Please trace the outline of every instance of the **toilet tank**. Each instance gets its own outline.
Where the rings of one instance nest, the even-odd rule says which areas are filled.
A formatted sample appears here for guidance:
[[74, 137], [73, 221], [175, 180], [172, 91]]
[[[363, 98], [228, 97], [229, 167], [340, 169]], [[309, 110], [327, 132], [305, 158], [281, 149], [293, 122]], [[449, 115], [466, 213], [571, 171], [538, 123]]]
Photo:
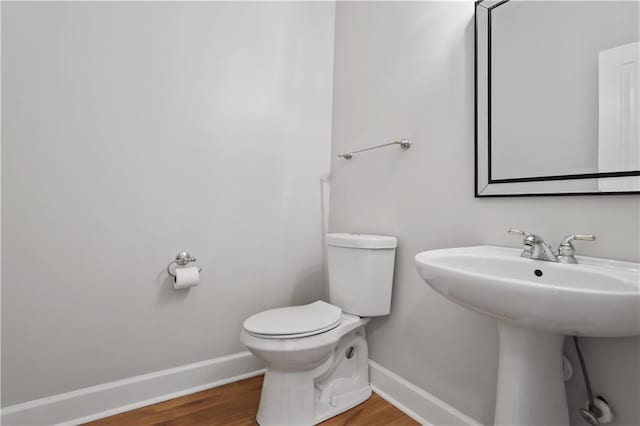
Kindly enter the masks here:
[[327, 234], [328, 254], [328, 262], [330, 303], [341, 308], [348, 313], [364, 317], [386, 315], [390, 313], [390, 308], [394, 267], [395, 253], [397, 241], [396, 237], [361, 234], [338, 233]]

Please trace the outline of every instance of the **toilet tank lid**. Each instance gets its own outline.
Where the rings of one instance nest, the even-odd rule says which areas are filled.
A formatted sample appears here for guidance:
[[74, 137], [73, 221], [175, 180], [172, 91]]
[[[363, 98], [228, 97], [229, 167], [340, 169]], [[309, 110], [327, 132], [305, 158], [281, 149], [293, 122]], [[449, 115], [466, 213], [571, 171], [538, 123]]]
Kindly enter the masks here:
[[331, 246], [371, 249], [388, 249], [397, 247], [397, 240], [395, 237], [378, 235], [351, 233], [329, 233], [327, 236], [327, 244]]

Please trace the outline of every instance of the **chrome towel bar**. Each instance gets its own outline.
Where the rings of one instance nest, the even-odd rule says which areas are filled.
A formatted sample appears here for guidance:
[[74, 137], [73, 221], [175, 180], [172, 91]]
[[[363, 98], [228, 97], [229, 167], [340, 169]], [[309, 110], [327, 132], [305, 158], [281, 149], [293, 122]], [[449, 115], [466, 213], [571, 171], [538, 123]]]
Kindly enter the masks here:
[[379, 145], [362, 149], [341, 154], [338, 155], [338, 157], [343, 158], [349, 161], [353, 156], [355, 154], [380, 148], [381, 148], [393, 145], [399, 145], [403, 149], [408, 149], [411, 147], [412, 143], [410, 139], [402, 139], [391, 142]]

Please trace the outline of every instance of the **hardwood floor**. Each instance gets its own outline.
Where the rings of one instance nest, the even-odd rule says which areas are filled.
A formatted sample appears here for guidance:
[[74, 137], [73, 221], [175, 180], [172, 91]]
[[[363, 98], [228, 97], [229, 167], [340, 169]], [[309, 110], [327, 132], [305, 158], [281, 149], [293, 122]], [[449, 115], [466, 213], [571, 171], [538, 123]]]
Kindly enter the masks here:
[[[150, 425], [165, 426], [203, 426], [224, 425], [235, 426], [256, 425], [255, 417], [259, 400], [263, 376], [252, 378], [156, 404], [144, 407], [86, 424], [93, 426], [130, 426], [146, 426]], [[374, 393], [371, 398], [354, 408], [322, 423], [323, 426], [358, 425], [377, 426], [392, 425], [402, 426], [419, 424]]]

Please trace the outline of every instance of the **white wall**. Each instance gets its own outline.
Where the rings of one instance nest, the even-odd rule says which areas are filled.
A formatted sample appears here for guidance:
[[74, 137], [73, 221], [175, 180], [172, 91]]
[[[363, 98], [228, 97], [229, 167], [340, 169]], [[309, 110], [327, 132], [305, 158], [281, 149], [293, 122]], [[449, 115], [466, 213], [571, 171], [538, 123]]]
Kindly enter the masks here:
[[[124, 3], [2, 3], [2, 406], [243, 350], [238, 338], [242, 322], [249, 314], [272, 307], [315, 300], [323, 295], [321, 176], [329, 171], [332, 83], [334, 6], [330, 3], [182, 3], [160, 2]], [[177, 252], [189, 249], [204, 270], [200, 286], [185, 292], [172, 290], [164, 268]]]
[[[578, 253], [635, 261], [639, 259], [639, 196], [599, 197], [553, 197], [486, 199], [473, 199], [473, 2], [339, 2], [336, 9], [336, 33], [330, 230], [387, 234], [399, 237], [391, 316], [375, 319], [367, 329], [372, 359], [485, 424], [492, 424], [497, 366], [498, 339], [495, 321], [451, 303], [430, 289], [415, 272], [413, 257], [418, 252], [431, 249], [482, 244], [520, 247], [521, 241], [505, 233], [511, 225], [539, 233], [555, 246], [566, 233], [585, 232], [597, 234], [597, 242], [577, 245]], [[638, 379], [640, 375], [640, 347], [638, 339], [585, 339], [584, 348], [595, 388], [611, 400], [621, 426], [640, 423]], [[370, 152], [347, 161], [334, 157], [337, 153], [392, 140], [398, 137], [411, 137], [415, 143], [409, 151], [391, 148]], [[586, 395], [578, 373], [568, 387], [574, 424], [583, 424], [573, 413]]]

